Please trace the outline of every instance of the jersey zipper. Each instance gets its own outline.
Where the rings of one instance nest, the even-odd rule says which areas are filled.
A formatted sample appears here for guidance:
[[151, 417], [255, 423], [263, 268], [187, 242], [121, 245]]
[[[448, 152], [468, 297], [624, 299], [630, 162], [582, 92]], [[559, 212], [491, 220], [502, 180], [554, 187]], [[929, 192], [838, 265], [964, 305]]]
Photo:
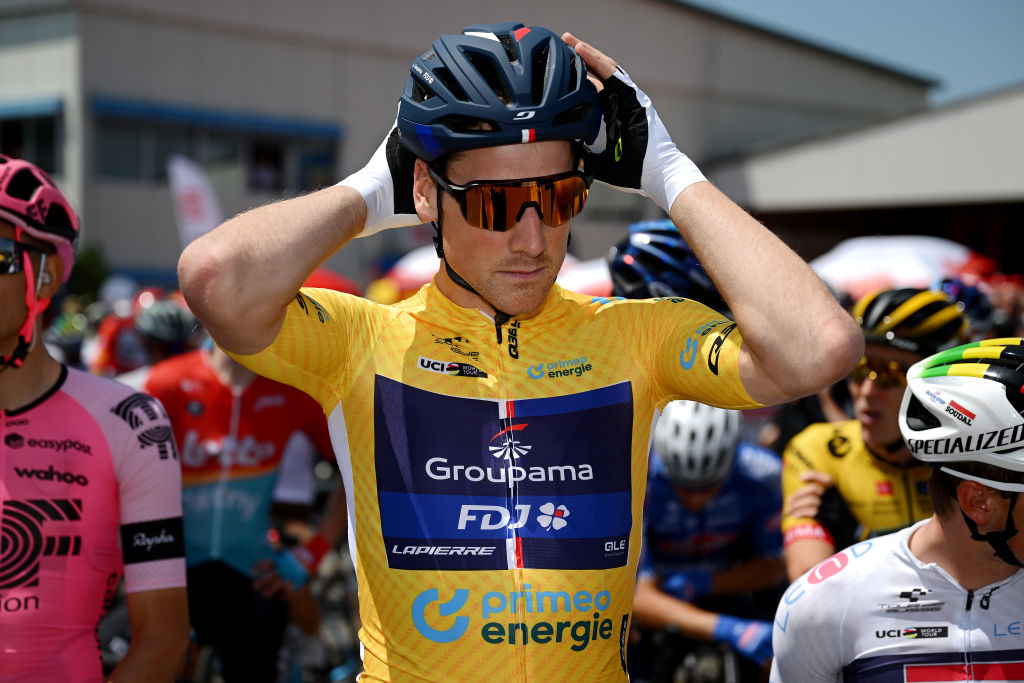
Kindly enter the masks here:
[[[508, 588], [510, 593], [520, 595], [527, 589], [522, 577], [522, 541], [519, 530], [527, 520], [521, 519], [522, 511], [519, 495], [519, 482], [514, 478], [512, 469], [518, 457], [516, 442], [519, 433], [511, 427], [521, 422], [515, 416], [515, 399], [509, 396], [504, 379], [510, 369], [503, 366], [518, 356], [509, 352], [510, 360], [506, 360], [502, 331], [502, 327], [511, 320], [511, 316], [496, 312], [493, 320], [496, 332], [495, 376], [498, 380], [497, 399], [501, 402], [499, 423], [502, 430], [508, 430], [503, 436], [506, 445], [500, 462], [506, 471], [506, 504], [510, 521], [506, 529], [506, 554], [509, 576]], [[526, 681], [527, 661], [527, 650], [521, 640], [517, 640], [514, 669], [498, 677], [507, 680]], [[516, 600], [516, 614], [509, 614], [509, 622], [526, 623], [525, 600]], [[509, 346], [513, 343], [512, 335], [506, 335]]]

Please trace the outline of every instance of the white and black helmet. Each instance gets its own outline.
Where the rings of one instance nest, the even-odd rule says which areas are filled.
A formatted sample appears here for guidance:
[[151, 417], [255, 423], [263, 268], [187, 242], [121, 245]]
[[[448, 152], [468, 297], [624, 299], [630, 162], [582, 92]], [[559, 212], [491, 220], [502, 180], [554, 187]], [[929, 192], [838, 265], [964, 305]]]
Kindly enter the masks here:
[[722, 480], [729, 472], [734, 460], [740, 434], [740, 416], [739, 411], [720, 408], [693, 401], [680, 400], [668, 403], [655, 429], [653, 447], [670, 477], [677, 486], [688, 488], [700, 488], [712, 485]]
[[[1006, 492], [1009, 503], [1003, 528], [982, 533], [977, 523], [961, 508], [961, 514], [973, 540], [987, 542], [992, 548], [995, 556], [1017, 568], [1024, 566], [1007, 542], [1018, 533], [1012, 513], [1024, 488], [1022, 475], [1024, 468], [1024, 338], [1005, 338], [979, 341], [938, 353], [915, 364], [908, 371], [908, 382], [899, 416], [901, 432], [911, 451], [918, 459], [931, 463], [945, 474]], [[979, 463], [997, 468], [994, 472], [979, 477], [979, 469], [964, 466]], [[956, 498], [956, 488], [943, 479], [943, 483], [951, 497]]]
[[[963, 345], [935, 354], [913, 365], [908, 372], [907, 385], [899, 415], [900, 429], [909, 449], [917, 459], [935, 464], [977, 462], [1024, 473], [1024, 338], [986, 339]], [[985, 485], [1004, 490], [1024, 491], [1024, 486], [978, 479], [958, 472], [949, 472], [962, 478], [976, 479]]]

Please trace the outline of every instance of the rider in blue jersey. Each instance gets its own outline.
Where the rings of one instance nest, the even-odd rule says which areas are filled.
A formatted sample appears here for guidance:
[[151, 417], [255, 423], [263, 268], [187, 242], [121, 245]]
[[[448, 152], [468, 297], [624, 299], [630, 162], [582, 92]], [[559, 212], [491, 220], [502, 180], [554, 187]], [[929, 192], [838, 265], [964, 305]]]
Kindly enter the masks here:
[[[629, 660], [638, 679], [669, 680], [681, 666], [703, 681], [756, 680], [768, 672], [761, 666], [771, 658], [771, 629], [769, 619], [783, 578], [782, 541], [779, 525], [781, 512], [781, 461], [772, 451], [739, 440], [739, 413], [684, 400], [669, 403], [655, 430], [644, 515], [644, 542], [634, 603], [634, 621], [640, 630], [640, 644]], [[728, 650], [740, 654], [744, 660], [728, 655]], [[715, 672], [702, 678], [710, 667]], [[702, 643], [717, 643], [710, 648]]]

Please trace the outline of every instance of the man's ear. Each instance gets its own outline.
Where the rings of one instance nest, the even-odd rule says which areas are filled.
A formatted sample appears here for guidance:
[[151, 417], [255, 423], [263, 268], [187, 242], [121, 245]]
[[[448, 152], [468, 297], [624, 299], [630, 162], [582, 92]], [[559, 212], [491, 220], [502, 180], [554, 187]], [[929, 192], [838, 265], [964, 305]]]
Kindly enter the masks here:
[[996, 491], [977, 482], [966, 480], [959, 482], [956, 490], [958, 503], [963, 512], [977, 524], [982, 529], [994, 519], [1001, 521], [1004, 517], [998, 512], [1000, 497]]
[[45, 262], [42, 272], [37, 274], [39, 286], [36, 296], [37, 299], [44, 299], [49, 298], [56, 294], [62, 284], [61, 280], [63, 275], [64, 269], [63, 259], [56, 253], [46, 254]]
[[437, 216], [436, 202], [438, 198], [438, 191], [435, 183], [429, 174], [426, 162], [421, 159], [416, 159], [414, 168], [413, 189], [413, 200], [417, 215], [424, 223], [436, 220]]

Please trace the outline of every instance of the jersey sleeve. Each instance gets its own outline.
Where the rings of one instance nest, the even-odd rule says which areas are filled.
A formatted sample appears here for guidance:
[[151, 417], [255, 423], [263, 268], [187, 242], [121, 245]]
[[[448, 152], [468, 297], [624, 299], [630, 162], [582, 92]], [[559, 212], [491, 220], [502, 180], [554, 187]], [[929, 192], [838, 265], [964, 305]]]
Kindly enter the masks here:
[[736, 324], [721, 314], [695, 301], [681, 298], [663, 298], [649, 301], [645, 311], [648, 335], [644, 342], [649, 344], [652, 360], [654, 386], [659, 395], [658, 406], [662, 407], [671, 400], [683, 399], [696, 400], [710, 405], [738, 409], [760, 407], [748, 394], [739, 376], [738, 360], [743, 337]]
[[329, 290], [303, 288], [287, 307], [285, 320], [275, 341], [263, 351], [250, 355], [229, 354], [241, 364], [261, 375], [300, 389], [311, 396], [322, 405], [336, 403], [337, 395], [346, 385], [355, 372], [351, 359], [359, 354], [350, 354], [350, 350], [371, 348], [372, 336], [379, 327], [371, 324], [383, 308], [362, 298]]
[[778, 605], [773, 626], [773, 660], [770, 679], [771, 683], [834, 683], [842, 680], [842, 671], [848, 656], [845, 643], [854, 624], [846, 624], [852, 606], [857, 604], [860, 582], [873, 579], [875, 572], [861, 569], [859, 575], [854, 572], [848, 550], [828, 558], [792, 583], [784, 594]]
[[124, 423], [118, 439], [111, 441], [114, 468], [119, 490], [120, 532], [126, 592], [133, 592], [186, 586], [183, 536], [181, 466], [167, 414], [158, 399], [142, 393], [134, 393], [119, 402], [112, 412]]

